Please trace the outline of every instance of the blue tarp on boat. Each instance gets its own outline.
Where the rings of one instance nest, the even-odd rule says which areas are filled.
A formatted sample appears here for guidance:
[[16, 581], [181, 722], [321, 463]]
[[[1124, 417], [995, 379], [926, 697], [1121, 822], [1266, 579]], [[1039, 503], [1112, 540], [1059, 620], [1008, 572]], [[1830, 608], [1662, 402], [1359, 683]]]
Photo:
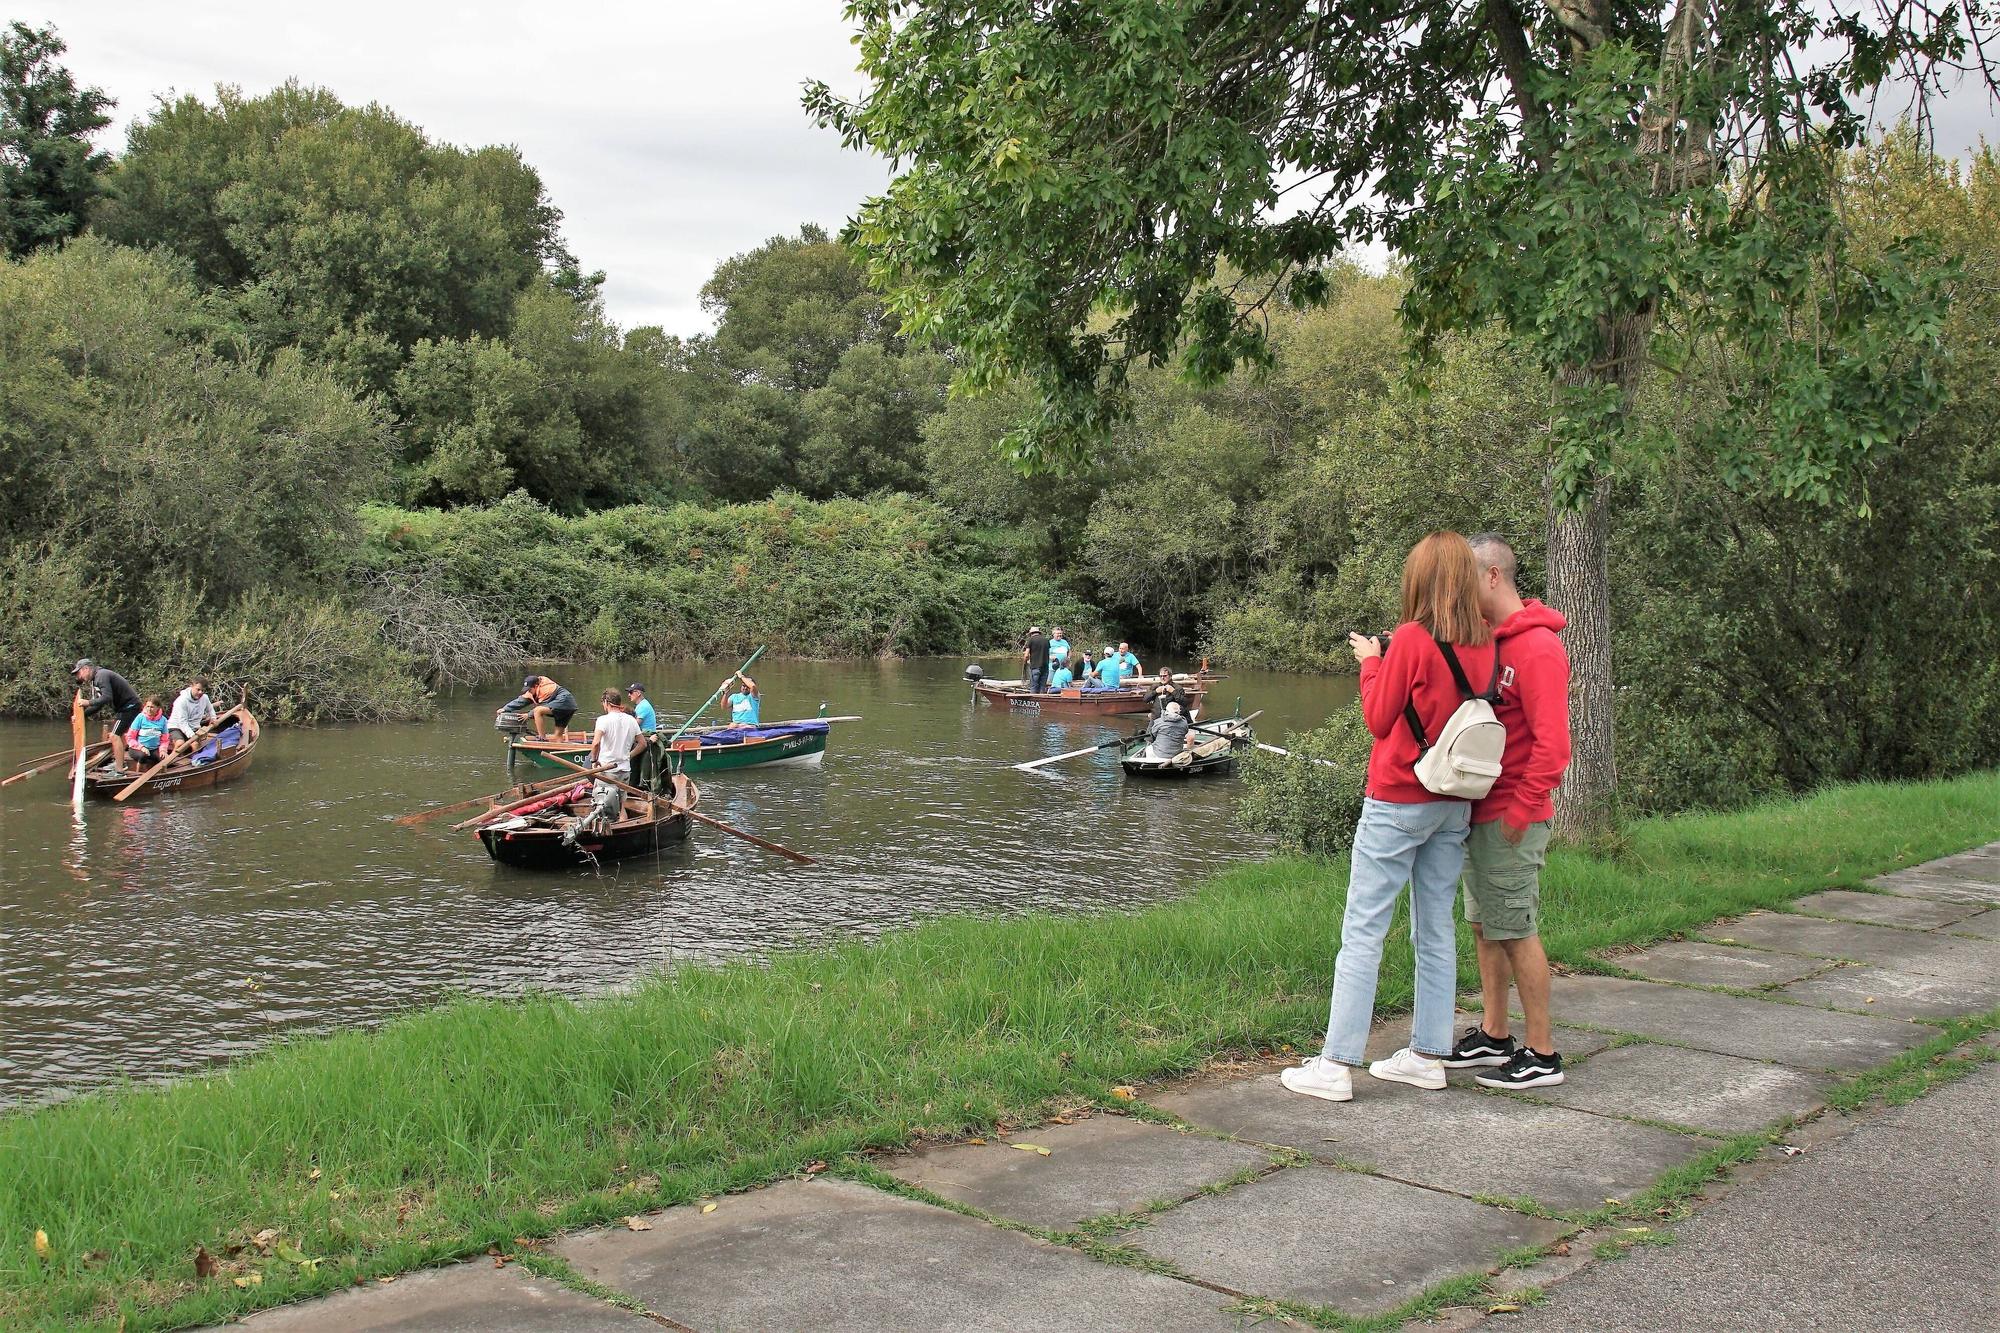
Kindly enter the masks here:
[[217, 756], [219, 749], [240, 744], [243, 738], [243, 732], [240, 724], [232, 724], [205, 742], [192, 761], [197, 765], [212, 762]]
[[825, 734], [831, 729], [829, 723], [818, 721], [803, 722], [757, 727], [728, 727], [705, 733], [700, 738], [703, 745], [728, 745], [800, 735]]

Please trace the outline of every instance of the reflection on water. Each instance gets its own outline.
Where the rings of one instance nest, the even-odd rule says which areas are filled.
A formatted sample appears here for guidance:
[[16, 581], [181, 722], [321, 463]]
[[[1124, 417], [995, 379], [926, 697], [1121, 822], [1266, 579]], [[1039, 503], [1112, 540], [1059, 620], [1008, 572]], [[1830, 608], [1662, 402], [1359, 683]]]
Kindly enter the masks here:
[[[819, 865], [799, 868], [709, 828], [655, 858], [563, 875], [496, 867], [471, 834], [395, 826], [393, 816], [505, 785], [503, 753], [489, 720], [511, 685], [445, 700], [442, 720], [417, 726], [268, 729], [247, 777], [211, 790], [120, 805], [91, 801], [79, 828], [60, 771], [0, 792], [0, 1102], [51, 1098], [118, 1079], [170, 1076], [260, 1047], [277, 1034], [373, 1020], [459, 992], [498, 996], [535, 988], [579, 995], [624, 983], [645, 969], [884, 929], [937, 913], [1099, 909], [1171, 896], [1210, 869], [1266, 850], [1228, 823], [1234, 782], [1128, 783], [1109, 752], [1026, 775], [1007, 765], [1088, 744], [1125, 725], [1016, 716], [970, 700], [957, 660], [769, 664], [757, 670], [771, 718], [810, 716], [821, 702], [866, 720], [837, 726], [823, 767], [759, 769], [704, 779], [703, 811], [817, 858]], [[1212, 696], [1211, 710], [1265, 708], [1260, 735], [1309, 726], [1353, 697], [1351, 680], [1238, 672]], [[701, 701], [725, 667], [627, 663], [554, 672], [586, 700], [607, 684], [646, 680], [663, 715]], [[65, 743], [56, 725], [0, 724], [0, 771]]]

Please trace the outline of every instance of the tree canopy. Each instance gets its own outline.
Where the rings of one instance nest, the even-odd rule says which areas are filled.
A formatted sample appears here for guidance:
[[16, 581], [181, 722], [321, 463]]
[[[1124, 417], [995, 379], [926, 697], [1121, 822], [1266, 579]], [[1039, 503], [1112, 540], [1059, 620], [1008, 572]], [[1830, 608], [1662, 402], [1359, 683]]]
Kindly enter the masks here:
[[68, 70], [55, 62], [67, 48], [52, 28], [35, 29], [15, 20], [0, 32], [0, 242], [9, 256], [21, 256], [43, 245], [81, 233], [111, 157], [93, 148], [90, 137], [109, 124], [113, 101], [98, 87], [79, 87]]

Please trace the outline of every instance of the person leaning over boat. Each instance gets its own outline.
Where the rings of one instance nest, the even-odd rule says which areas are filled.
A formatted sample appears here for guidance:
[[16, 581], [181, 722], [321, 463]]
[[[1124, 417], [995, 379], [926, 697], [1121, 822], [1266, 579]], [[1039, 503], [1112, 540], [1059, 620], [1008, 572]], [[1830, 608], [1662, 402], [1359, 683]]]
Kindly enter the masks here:
[[1463, 700], [1444, 653], [1453, 652], [1467, 680], [1492, 680], [1497, 649], [1481, 612], [1473, 550], [1461, 534], [1439, 531], [1421, 540], [1406, 558], [1402, 578], [1402, 617], [1385, 652], [1379, 639], [1351, 633], [1348, 640], [1359, 666], [1359, 692], [1364, 719], [1373, 737], [1362, 811], [1353, 839], [1349, 882], [1323, 1052], [1280, 1074], [1285, 1089], [1339, 1103], [1352, 1099], [1350, 1067], [1364, 1062], [1382, 952], [1397, 901], [1406, 883], [1411, 887], [1411, 932], [1415, 962], [1415, 998], [1410, 1045], [1366, 1067], [1373, 1077], [1437, 1091], [1447, 1085], [1442, 1059], [1451, 1053], [1457, 959], [1453, 914], [1469, 826], [1471, 801], [1435, 794], [1418, 779], [1414, 767], [1423, 753], [1416, 728], [1437, 738]]
[[1045, 692], [1050, 658], [1050, 645], [1040, 626], [1032, 626], [1028, 634], [1022, 656], [1025, 667], [1027, 692], [1037, 694]]
[[648, 743], [634, 764], [634, 780], [636, 785], [652, 788], [658, 765], [656, 743], [658, 724], [656, 709], [646, 697], [644, 686], [636, 681], [626, 686], [626, 698], [641, 731]]
[[[607, 688], [600, 694], [604, 711], [595, 721], [587, 768], [610, 766], [609, 778], [630, 782], [634, 757], [642, 752], [648, 743], [637, 719], [625, 709], [625, 700], [616, 688]], [[600, 778], [594, 785], [593, 802], [600, 808], [614, 813], [622, 809], [623, 791]]]
[[126, 735], [142, 708], [141, 698], [123, 676], [107, 667], [98, 667], [89, 659], [80, 659], [72, 669], [86, 716], [104, 714], [105, 737], [112, 745], [114, 772], [122, 774], [126, 771]]
[[759, 688], [753, 679], [739, 671], [723, 683], [721, 688], [726, 689], [733, 683], [740, 684], [741, 688], [727, 695], [726, 703], [730, 710], [732, 725], [750, 727], [759, 726], [761, 714], [761, 698]]
[[1160, 713], [1148, 723], [1145, 733], [1150, 743], [1148, 757], [1160, 759], [1171, 759], [1185, 748], [1190, 729], [1190, 723], [1182, 704], [1168, 701]]
[[167, 724], [166, 747], [169, 751], [189, 743], [203, 727], [216, 720], [217, 713], [212, 700], [207, 694], [205, 681], [197, 676], [177, 695], [169, 711]]
[[134, 720], [125, 737], [128, 753], [134, 753], [143, 761], [156, 761], [164, 754], [172, 752], [167, 735], [167, 720], [162, 710], [158, 696], [148, 696], [143, 703], [141, 712]]
[[545, 724], [552, 725], [558, 735], [564, 733], [578, 709], [577, 701], [567, 689], [550, 678], [539, 675], [530, 675], [524, 678], [521, 694], [502, 707], [501, 712], [528, 713], [532, 720], [537, 738], [546, 738]]

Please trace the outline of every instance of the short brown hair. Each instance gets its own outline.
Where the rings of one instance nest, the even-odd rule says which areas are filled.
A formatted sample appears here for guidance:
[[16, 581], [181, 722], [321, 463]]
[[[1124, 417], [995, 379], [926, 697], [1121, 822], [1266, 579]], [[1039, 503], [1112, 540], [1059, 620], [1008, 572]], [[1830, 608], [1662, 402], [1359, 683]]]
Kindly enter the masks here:
[[608, 706], [619, 706], [625, 701], [621, 692], [615, 688], [606, 688], [601, 693], [601, 702]]
[[1481, 647], [1490, 640], [1490, 632], [1481, 614], [1477, 584], [1477, 564], [1470, 543], [1456, 531], [1431, 532], [1414, 547], [1405, 561], [1402, 580], [1402, 620], [1421, 624], [1437, 642]]
[[161, 707], [159, 695], [149, 695], [144, 700], [142, 706], [149, 707]]

